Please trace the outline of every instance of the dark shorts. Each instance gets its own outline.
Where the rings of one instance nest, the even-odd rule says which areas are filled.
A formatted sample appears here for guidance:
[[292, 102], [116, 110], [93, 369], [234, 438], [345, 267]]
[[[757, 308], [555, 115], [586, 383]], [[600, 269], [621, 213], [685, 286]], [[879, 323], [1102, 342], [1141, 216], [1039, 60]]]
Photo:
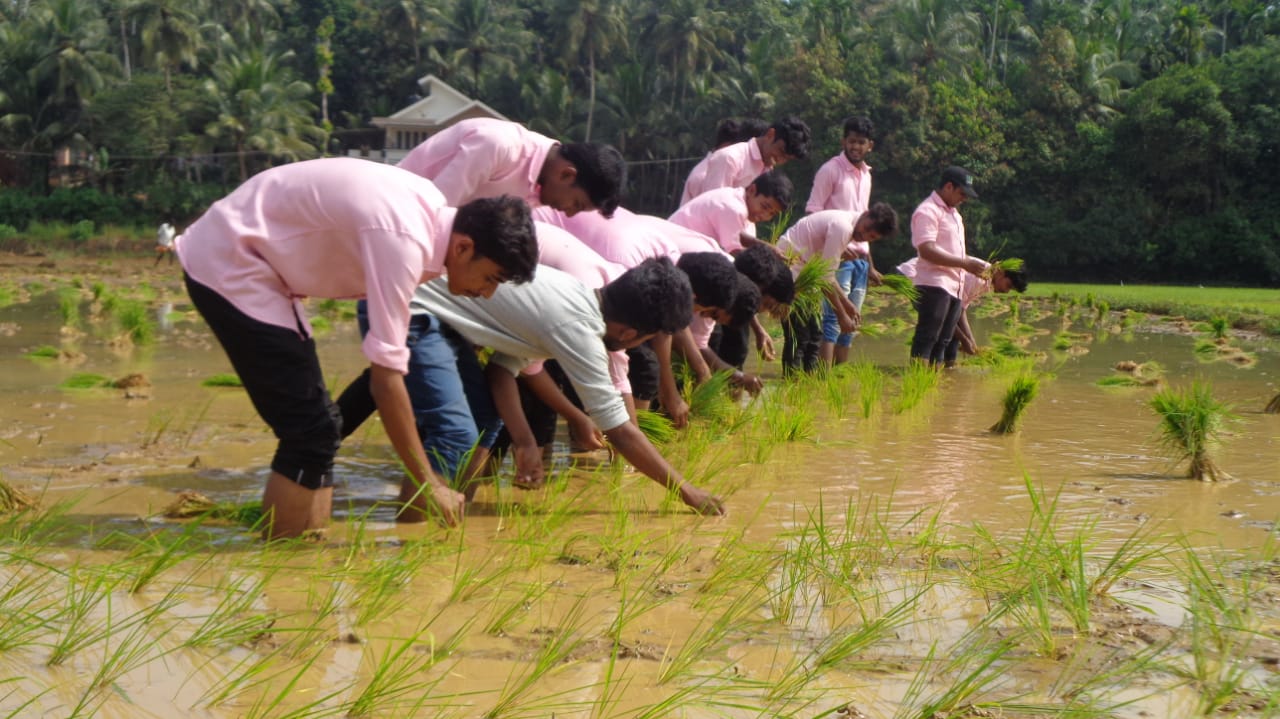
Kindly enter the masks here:
[[660, 371], [658, 357], [648, 342], [627, 350], [630, 363], [628, 375], [632, 388], [632, 396], [639, 401], [651, 401], [657, 398], [659, 389]]
[[304, 334], [301, 319], [296, 330], [261, 322], [246, 315], [215, 291], [195, 281], [184, 273], [184, 280], [193, 303], [223, 347], [257, 412], [272, 429], [279, 441], [271, 465], [272, 470], [309, 489], [333, 486], [333, 461], [341, 441], [341, 415], [329, 394], [318, 360], [314, 340]]

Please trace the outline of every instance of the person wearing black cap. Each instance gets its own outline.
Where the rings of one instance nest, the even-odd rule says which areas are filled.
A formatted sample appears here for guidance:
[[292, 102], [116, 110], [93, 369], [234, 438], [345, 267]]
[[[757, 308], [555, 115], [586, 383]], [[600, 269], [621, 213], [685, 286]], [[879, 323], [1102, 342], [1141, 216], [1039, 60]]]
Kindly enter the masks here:
[[989, 264], [983, 260], [966, 254], [964, 226], [957, 208], [969, 199], [979, 197], [973, 186], [973, 174], [961, 167], [952, 166], [943, 171], [936, 190], [917, 207], [911, 219], [911, 236], [918, 258], [914, 284], [921, 293], [916, 305], [918, 320], [911, 346], [911, 357], [935, 365], [942, 364], [946, 347], [952, 340], [962, 306], [960, 296], [965, 272], [982, 276]]

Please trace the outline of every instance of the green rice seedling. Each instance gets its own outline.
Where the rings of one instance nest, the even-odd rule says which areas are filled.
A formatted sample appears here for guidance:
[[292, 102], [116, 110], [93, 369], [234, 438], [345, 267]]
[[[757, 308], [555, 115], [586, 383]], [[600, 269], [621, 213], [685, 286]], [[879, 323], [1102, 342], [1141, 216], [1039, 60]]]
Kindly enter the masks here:
[[[58, 616], [63, 599], [54, 588], [59, 580], [51, 570], [40, 568], [33, 563], [32, 568], [9, 571], [4, 582], [0, 587], [0, 652], [7, 652], [35, 644], [41, 636], [51, 631], [50, 618]], [[17, 561], [25, 562], [27, 557]]]
[[236, 373], [219, 373], [206, 378], [201, 382], [201, 386], [208, 387], [243, 387], [243, 383]]
[[831, 285], [831, 279], [834, 269], [831, 262], [819, 256], [814, 256], [804, 263], [795, 279], [795, 296], [790, 309], [799, 321], [811, 317], [820, 317], [825, 293]]
[[172, 519], [187, 519], [196, 518], [204, 520], [227, 521], [253, 529], [257, 528], [264, 516], [261, 500], [252, 500], [245, 502], [216, 502], [201, 493], [193, 491], [183, 491], [167, 506], [161, 512], [162, 516]]
[[[351, 683], [340, 683], [334, 688], [323, 687], [317, 692], [303, 694], [296, 690], [304, 677], [315, 677], [317, 670], [315, 664], [322, 654], [316, 651], [290, 673], [289, 667], [265, 677], [252, 684], [252, 688], [261, 688], [266, 691], [242, 712], [242, 716], [246, 719], [319, 719], [326, 716], [339, 716], [341, 709], [329, 708], [339, 698], [350, 691]], [[308, 701], [292, 708], [285, 707], [291, 700], [296, 701], [300, 695], [308, 697]]]
[[1098, 302], [1096, 308], [1097, 318], [1100, 323], [1105, 323], [1110, 311], [1110, 305], [1106, 300]]
[[998, 333], [992, 333], [988, 338], [993, 352], [1000, 357], [1017, 359], [1030, 357], [1031, 353], [1018, 344], [1017, 342], [1007, 335]]
[[1074, 345], [1072, 333], [1063, 331], [1057, 333], [1054, 337], [1052, 348], [1057, 351], [1064, 351], [1069, 349]]
[[108, 619], [105, 623], [94, 622], [93, 615], [104, 602], [108, 603], [118, 581], [105, 572], [77, 567], [71, 568], [66, 577], [65, 605], [57, 620], [59, 627], [51, 645], [51, 652], [46, 661], [47, 666], [59, 666], [78, 651], [101, 641], [119, 628]]
[[27, 352], [25, 356], [35, 359], [56, 359], [61, 356], [61, 350], [50, 345], [41, 345]]
[[1118, 363], [1115, 367], [1118, 374], [1100, 379], [1095, 383], [1101, 386], [1157, 386], [1163, 381], [1164, 369], [1160, 362], [1152, 361], [1141, 363], [1127, 361]]
[[122, 330], [126, 332], [132, 341], [136, 344], [143, 345], [149, 344], [155, 340], [155, 325], [145, 304], [137, 300], [121, 300], [113, 313]]
[[307, 318], [315, 335], [325, 335], [332, 331], [332, 324], [326, 316], [318, 315], [313, 317]]
[[690, 632], [678, 649], [672, 654], [670, 644], [660, 663], [656, 682], [661, 685], [688, 674], [696, 663], [707, 658], [710, 653], [720, 648], [729, 637], [736, 633], [748, 633], [752, 624], [751, 617], [759, 605], [763, 578], [756, 578], [750, 587], [739, 585], [737, 595], [731, 598], [727, 606], [712, 618], [710, 613], [704, 613], [697, 624]]
[[909, 302], [914, 303], [919, 299], [920, 294], [911, 279], [902, 275], [891, 274], [887, 275], [883, 275], [881, 285], [878, 287], [885, 292], [901, 296]]
[[[906, 719], [910, 717], [935, 717], [950, 716], [966, 707], [976, 709], [981, 708], [970, 704], [969, 700], [989, 688], [998, 684], [1004, 679], [1006, 659], [1018, 649], [1018, 637], [1010, 637], [992, 640], [979, 629], [960, 641], [958, 646], [951, 648], [944, 663], [936, 659], [937, 645], [933, 646], [908, 689], [898, 710], [894, 715], [895, 719]], [[930, 684], [944, 677], [956, 677], [940, 690], [925, 696]]]
[[761, 411], [757, 416], [757, 425], [762, 424], [767, 440], [775, 443], [801, 441], [812, 437], [816, 428], [816, 413], [811, 404], [794, 404], [785, 391], [776, 391], [767, 394], [761, 404]]
[[434, 554], [421, 542], [405, 545], [386, 555], [378, 557], [373, 561], [362, 562], [355, 567], [356, 591], [353, 603], [356, 608], [355, 621], [357, 625], [365, 625], [390, 616], [404, 606], [406, 598], [403, 594], [404, 589]]
[[374, 716], [410, 716], [424, 704], [430, 684], [437, 684], [444, 679], [444, 675], [424, 687], [421, 676], [433, 661], [430, 656], [416, 651], [415, 647], [420, 644], [427, 629], [422, 629], [402, 640], [392, 642], [383, 655], [370, 662], [374, 667], [368, 682], [350, 702], [345, 716], [352, 718]]
[[280, 618], [274, 612], [257, 609], [263, 597], [268, 579], [275, 571], [271, 571], [264, 575], [223, 575], [211, 594], [219, 599], [217, 604], [182, 642], [182, 646], [190, 648], [224, 648], [242, 645], [252, 645], [256, 638], [263, 636]]
[[872, 363], [868, 361], [858, 361], [849, 365], [858, 385], [858, 391], [857, 402], [863, 418], [870, 418], [882, 399], [885, 383], [885, 373]]
[[147, 586], [163, 572], [190, 558], [204, 548], [198, 541], [198, 533], [202, 529], [198, 521], [182, 526], [182, 532], [160, 531], [141, 537], [118, 532], [108, 536], [106, 543], [111, 544], [112, 536], [134, 545], [125, 557], [129, 564], [137, 563], [138, 567], [129, 586], [128, 592], [135, 594]]
[[80, 306], [80, 291], [73, 287], [63, 287], [57, 291], [59, 316], [63, 325], [72, 328], [79, 327], [81, 323]]
[[893, 400], [892, 407], [894, 413], [903, 413], [917, 406], [937, 389], [940, 383], [941, 375], [935, 368], [924, 362], [911, 361], [901, 370], [899, 395]]
[[105, 376], [89, 373], [75, 373], [59, 384], [59, 388], [63, 389], [74, 390], [90, 389], [111, 387], [111, 380]]
[[678, 436], [678, 432], [671, 420], [664, 414], [655, 411], [644, 409], [637, 409], [636, 417], [639, 428], [653, 444], [660, 446], [668, 445]]
[[93, 301], [101, 301], [106, 290], [106, 284], [99, 280], [93, 282], [90, 286], [91, 293]]
[[8, 285], [0, 285], [0, 308], [7, 307], [15, 303], [17, 299], [18, 293], [14, 288]]
[[533, 605], [548, 593], [551, 585], [545, 582], [529, 582], [524, 584], [522, 589], [518, 592], [515, 600], [502, 601], [501, 594], [494, 599], [497, 609], [484, 628], [484, 632], [492, 636], [505, 636], [517, 622], [518, 617], [528, 612]]
[[696, 384], [688, 382], [685, 386], [691, 416], [706, 419], [711, 425], [726, 428], [726, 431], [732, 431], [732, 419], [738, 408], [730, 395], [733, 370], [722, 370], [712, 374], [706, 381]]
[[1000, 419], [990, 430], [1001, 435], [1016, 432], [1022, 414], [1038, 392], [1040, 379], [1033, 375], [1022, 375], [1015, 378], [1006, 391], [1002, 401], [1002, 415]]
[[[579, 596], [574, 604], [558, 620], [554, 632], [545, 639], [542, 646], [526, 666], [514, 670], [501, 690], [495, 703], [483, 716], [496, 719], [510, 715], [517, 710], [531, 711], [535, 705], [530, 700], [531, 691], [540, 685], [543, 679], [564, 663], [587, 639], [583, 632], [586, 596]], [[541, 711], [540, 716], [550, 716], [554, 714], [550, 711]], [[547, 710], [546, 706], [539, 706], [539, 710]], [[566, 691], [577, 692], [577, 687]]]
[[1159, 442], [1177, 456], [1178, 460], [1190, 459], [1188, 477], [1205, 481], [1217, 481], [1231, 478], [1217, 467], [1210, 455], [1210, 448], [1219, 441], [1227, 423], [1235, 419], [1230, 410], [1230, 406], [1213, 398], [1210, 384], [1195, 380], [1187, 390], [1171, 388], [1159, 391], [1150, 399], [1149, 406], [1159, 415]]
[[116, 624], [102, 639], [104, 657], [97, 663], [97, 669], [71, 716], [78, 716], [82, 709], [90, 709], [98, 695], [132, 670], [162, 658], [173, 650], [158, 642], [155, 633], [156, 623], [181, 602], [183, 587], [174, 587], [162, 598]]

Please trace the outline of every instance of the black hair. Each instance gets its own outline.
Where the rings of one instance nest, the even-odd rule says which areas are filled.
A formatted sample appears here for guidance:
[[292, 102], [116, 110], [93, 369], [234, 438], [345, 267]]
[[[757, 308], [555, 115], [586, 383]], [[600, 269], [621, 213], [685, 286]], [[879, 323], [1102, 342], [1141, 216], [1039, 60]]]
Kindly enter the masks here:
[[601, 311], [605, 320], [618, 322], [644, 335], [660, 332], [673, 333], [689, 326], [692, 316], [693, 293], [687, 276], [675, 267], [667, 257], [649, 258], [601, 288]]
[[866, 216], [871, 224], [871, 228], [882, 237], [889, 237], [895, 235], [898, 229], [898, 217], [896, 212], [889, 204], [882, 202], [875, 202], [859, 219]]
[[1022, 293], [1026, 291], [1028, 284], [1028, 279], [1025, 268], [1017, 270], [1004, 270], [1003, 275], [1010, 280], [1012, 286], [1017, 292]]
[[611, 145], [600, 143], [566, 143], [559, 146], [559, 155], [574, 166], [577, 172], [574, 185], [583, 189], [594, 205], [604, 217], [609, 218], [620, 204], [622, 193], [626, 185], [626, 163], [620, 152]]
[[874, 125], [868, 117], [862, 116], [851, 116], [844, 121], [842, 137], [852, 134], [857, 134], [869, 139], [873, 139]]
[[796, 116], [789, 116], [774, 123], [770, 127], [774, 132], [775, 138], [783, 141], [786, 153], [797, 159], [804, 159], [808, 153], [808, 144], [811, 138], [810, 128]]
[[785, 208], [791, 203], [793, 184], [786, 175], [776, 170], [770, 170], [756, 177], [751, 184], [755, 186], [757, 194], [775, 199]]
[[531, 280], [534, 276], [538, 255], [538, 247], [529, 208], [523, 200], [509, 195], [474, 200], [459, 207], [451, 231], [470, 237], [474, 244], [476, 256], [490, 259], [500, 267], [507, 281], [519, 284]]
[[730, 317], [729, 327], [736, 329], [747, 324], [758, 311], [761, 303], [761, 291], [752, 279], [739, 272], [737, 276], [737, 284], [735, 297], [732, 305], [729, 309]]
[[688, 276], [693, 293], [695, 303], [702, 306], [729, 309], [732, 305], [737, 284], [736, 279], [738, 274], [729, 258], [721, 253], [713, 252], [696, 252], [682, 254], [675, 265]]
[[780, 304], [790, 304], [795, 298], [794, 280], [788, 265], [770, 246], [763, 244], [754, 244], [735, 255], [734, 266], [738, 271], [753, 281], [760, 289], [763, 294], [771, 297]]
[[746, 118], [740, 119], [726, 118], [717, 125], [713, 147], [717, 148], [746, 141], [764, 134], [770, 128], [766, 122], [757, 118]]

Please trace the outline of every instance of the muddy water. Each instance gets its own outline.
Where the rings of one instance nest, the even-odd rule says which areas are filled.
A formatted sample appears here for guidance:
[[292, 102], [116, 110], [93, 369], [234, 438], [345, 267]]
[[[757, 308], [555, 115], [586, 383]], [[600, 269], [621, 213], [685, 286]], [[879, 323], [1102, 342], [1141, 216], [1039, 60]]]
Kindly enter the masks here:
[[[97, 716], [245, 716], [292, 674], [211, 701], [227, 680], [279, 648], [290, 671], [305, 659], [310, 665], [284, 707], [312, 716], [352, 701], [384, 655], [414, 637], [420, 705], [402, 704], [385, 716], [473, 716], [499, 703], [530, 669], [539, 648], [569, 626], [580, 639], [552, 674], [521, 695], [508, 716], [585, 716], [606, 695], [611, 716], [631, 716], [683, 685], [658, 677], [658, 660], [733, 611], [736, 589], [721, 597], [709, 589], [718, 567], [753, 561], [746, 547], [789, 542], [821, 506], [825, 522], [841, 525], [846, 511], [903, 521], [920, 512], [953, 526], [981, 525], [994, 533], [1017, 534], [1032, 511], [1025, 479], [1052, 501], [1064, 526], [1096, 525], [1097, 536], [1121, 539], [1144, 529], [1186, 534], [1195, 545], [1247, 552], [1269, 540], [1280, 508], [1280, 417], [1258, 412], [1280, 388], [1280, 356], [1274, 343], [1237, 340], [1259, 358], [1252, 368], [1196, 361], [1189, 335], [1141, 330], [1130, 335], [1096, 334], [1084, 354], [1051, 353], [1047, 335], [1032, 340], [1051, 374], [1013, 437], [989, 434], [1010, 377], [967, 367], [947, 373], [940, 388], [915, 409], [895, 415], [885, 402], [869, 417], [832, 418], [822, 407], [813, 440], [780, 446], [762, 464], [742, 464], [749, 449], [724, 439], [708, 453], [739, 459], [697, 461], [689, 470], [698, 481], [715, 465], [708, 483], [729, 495], [730, 518], [707, 521], [662, 508], [662, 494], [646, 480], [609, 471], [572, 475], [562, 493], [572, 526], [540, 526], [539, 516], [554, 517], [555, 494], [528, 501], [529, 515], [512, 514], [508, 489], [482, 488], [462, 534], [393, 525], [389, 506], [401, 475], [376, 423], [354, 436], [341, 455], [338, 516], [370, 515], [370, 522], [338, 523], [325, 550], [259, 555], [259, 545], [233, 528], [222, 530], [236, 571], [194, 570], [168, 580], [183, 589], [176, 615], [198, 617], [239, 591], [251, 596], [250, 607], [279, 616], [264, 638], [217, 652], [176, 650], [180, 630], [155, 639], [167, 654], [120, 676], [115, 693], [97, 703]], [[7, 481], [51, 501], [74, 497], [73, 521], [103, 528], [53, 545], [43, 559], [58, 565], [120, 563], [128, 556], [99, 546], [108, 530], [144, 537], [160, 524], [152, 516], [179, 490], [196, 489], [219, 499], [256, 498], [274, 442], [240, 390], [200, 387], [201, 379], [231, 370], [163, 268], [135, 274], [157, 286], [166, 326], [154, 345], [132, 349], [111, 343], [118, 331], [86, 316], [79, 339], [63, 334], [54, 296], [36, 291], [31, 300], [1, 309], [0, 368], [0, 470]], [[953, 644], [984, 607], [973, 594], [951, 585], [932, 586], [920, 602], [927, 621], [914, 623], [865, 658], [881, 668], [867, 675], [843, 668], [814, 678], [805, 697], [771, 700], [750, 682], [779, 682], [813, 642], [858, 618], [851, 607], [815, 586], [803, 585], [788, 607], [750, 605], [743, 616], [791, 611], [790, 634], [735, 641], [724, 651], [733, 673], [699, 681], [724, 683], [724, 705], [666, 714], [700, 716], [816, 715], [848, 700], [870, 716], [890, 716], [911, 690], [915, 663], [936, 643]], [[1216, 457], [1238, 481], [1218, 486], [1188, 481], [1154, 443], [1155, 420], [1145, 405], [1151, 389], [1096, 387], [1119, 360], [1160, 361], [1174, 384], [1201, 377], [1241, 415]], [[0, 675], [23, 677], [0, 705], [7, 712], [34, 696], [29, 716], [64, 715], [80, 701], [75, 674], [92, 674], [110, 653], [110, 642], [48, 669], [44, 645], [0, 653]], [[413, 552], [430, 552], [426, 570], [406, 580], [391, 612], [358, 621], [371, 599], [359, 570]], [[319, 342], [322, 365], [337, 389], [363, 367], [352, 323], [337, 320]], [[1188, 716], [1194, 690], [1132, 688], [1135, 705], [1121, 716]], [[116, 389], [66, 390], [56, 386], [75, 372], [146, 375], [152, 386], [136, 398]], [[645, 587], [626, 633], [627, 652], [611, 665], [604, 637], [621, 610], [628, 578]], [[1172, 587], [1130, 587], [1160, 626], [1177, 628], [1186, 617]], [[859, 339], [861, 355], [889, 369], [903, 364], [905, 334]], [[656, 585], [627, 574], [629, 561], [665, 555], [680, 557]], [[881, 577], [882, 603], [902, 601], [921, 578], [906, 574]], [[1037, 691], [1062, 668], [1046, 659], [1043, 667], [1017, 672], [1022, 690]], [[28, 359], [22, 351], [48, 343], [84, 353], [72, 361]], [[522, 608], [510, 631], [481, 632], [478, 627], [511, 606]], [[466, 638], [446, 666], [428, 663], [454, 634]], [[116, 604], [156, 602], [170, 583], [159, 583]], [[1004, 328], [997, 317], [974, 320], [979, 337]], [[330, 595], [349, 610], [329, 614], [319, 609]], [[10, 565], [0, 571], [4, 583], [21, 572]], [[372, 537], [383, 550], [352, 548]]]

